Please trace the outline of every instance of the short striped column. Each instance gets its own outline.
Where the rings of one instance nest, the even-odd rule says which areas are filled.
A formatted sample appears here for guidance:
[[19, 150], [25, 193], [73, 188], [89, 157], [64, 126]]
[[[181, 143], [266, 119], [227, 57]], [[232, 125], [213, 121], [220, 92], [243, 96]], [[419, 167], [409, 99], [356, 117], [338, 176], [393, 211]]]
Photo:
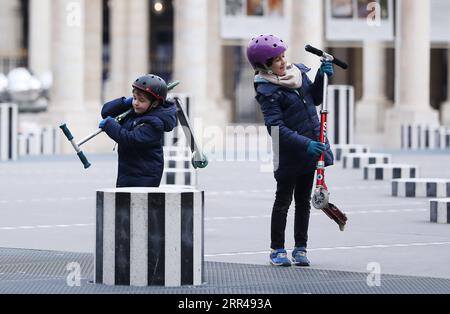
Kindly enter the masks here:
[[360, 154], [354, 153], [356, 154], [347, 154], [343, 155], [343, 169], [361, 169], [365, 166], [375, 164], [387, 164], [391, 163], [392, 156], [387, 154], [375, 154], [377, 153]]
[[435, 130], [435, 135], [436, 147], [442, 150], [450, 149], [450, 132], [449, 128], [445, 127], [441, 127]]
[[164, 163], [165, 161], [165, 169], [189, 169], [193, 167], [191, 158], [187, 157], [167, 157], [169, 158], [165, 158]]
[[445, 198], [441, 199], [434, 199], [430, 200], [430, 222], [434, 223], [443, 224], [450, 224], [450, 198]]
[[418, 124], [405, 124], [401, 126], [401, 149], [414, 150], [433, 149], [437, 148], [437, 142], [436, 131], [439, 131], [439, 126], [434, 125]]
[[18, 151], [20, 156], [26, 156], [49, 155], [55, 155], [60, 153], [60, 143], [59, 139], [60, 133], [57, 128], [50, 126], [46, 126], [39, 129], [22, 133], [19, 133], [18, 143], [19, 147]]
[[4, 103], [0, 105], [0, 161], [17, 160], [18, 146], [18, 107], [16, 104]]
[[31, 156], [40, 155], [40, 148], [41, 146], [40, 137], [36, 135], [38, 134], [32, 133], [23, 134], [25, 133], [19, 133], [19, 138], [18, 142], [19, 148], [19, 155], [20, 157], [27, 156]]
[[374, 165], [369, 165], [364, 167], [364, 180], [379, 180], [379, 181], [395, 179], [403, 179], [414, 178], [418, 177], [418, 167], [413, 165], [391, 164], [376, 164]]
[[[177, 126], [172, 132], [168, 132], [164, 133], [163, 142], [163, 146], [174, 147], [186, 147], [188, 142], [182, 128], [178, 122]], [[181, 100], [181, 104], [188, 118], [192, 117], [193, 107], [193, 103], [192, 99], [193, 99], [190, 95], [182, 93], [171, 93], [168, 95], [168, 99], [177, 97]], [[193, 121], [191, 123], [193, 126]]]
[[51, 126], [46, 126], [44, 127], [43, 127], [40, 135], [41, 139], [41, 154], [46, 155], [52, 155], [59, 154], [60, 152], [60, 147], [59, 145], [60, 141], [59, 139], [60, 133], [59, 129], [56, 128]]
[[442, 198], [450, 197], [450, 179], [418, 178], [414, 179], [396, 179], [392, 181], [392, 196], [397, 197], [420, 198], [425, 198], [429, 197]]
[[204, 253], [203, 249], [204, 225], [204, 192], [186, 188], [166, 187], [162, 188], [134, 188], [97, 190], [96, 232], [95, 265], [95, 283], [109, 285], [140, 286], [157, 286], [176, 287], [186, 285], [201, 285], [203, 281], [203, 275]]
[[354, 87], [346, 85], [328, 85], [328, 101], [329, 113], [328, 117], [329, 121], [327, 133], [327, 136], [331, 144], [337, 145], [352, 144], [354, 136], [354, 97]]
[[168, 146], [164, 146], [163, 148], [164, 156], [165, 158], [180, 157], [189, 157], [191, 156], [191, 152], [189, 148], [187, 147], [178, 147]]
[[343, 155], [348, 154], [354, 153], [363, 154], [370, 153], [370, 147], [365, 145], [349, 144], [347, 145], [333, 145], [332, 147], [334, 151], [335, 160], [337, 161], [341, 161]]
[[192, 186], [197, 186], [197, 181], [196, 170], [192, 168], [188, 169], [175, 169], [165, 168], [163, 174], [162, 180], [161, 181], [161, 185], [171, 185]]

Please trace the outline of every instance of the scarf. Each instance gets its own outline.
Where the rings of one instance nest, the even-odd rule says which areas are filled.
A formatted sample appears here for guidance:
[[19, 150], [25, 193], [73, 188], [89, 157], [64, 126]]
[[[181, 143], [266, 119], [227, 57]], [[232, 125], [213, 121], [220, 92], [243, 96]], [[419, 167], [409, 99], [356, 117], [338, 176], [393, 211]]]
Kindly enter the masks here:
[[299, 89], [302, 85], [302, 78], [301, 71], [294, 65], [292, 64], [287, 67], [286, 75], [282, 76], [279, 76], [275, 74], [270, 74], [266, 72], [260, 72], [255, 78], [255, 80], [261, 80], [259, 79], [265, 80], [271, 83], [285, 87], [293, 89]]

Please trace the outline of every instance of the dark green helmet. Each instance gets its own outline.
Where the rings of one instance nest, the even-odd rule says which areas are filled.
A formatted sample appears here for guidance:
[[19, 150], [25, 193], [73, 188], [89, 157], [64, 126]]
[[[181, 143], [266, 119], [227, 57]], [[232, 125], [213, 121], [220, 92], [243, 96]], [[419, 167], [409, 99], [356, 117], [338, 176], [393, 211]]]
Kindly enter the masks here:
[[167, 97], [168, 89], [167, 84], [164, 79], [156, 75], [149, 74], [140, 77], [134, 82], [132, 86], [137, 89], [141, 91], [150, 95], [161, 103], [165, 102]]

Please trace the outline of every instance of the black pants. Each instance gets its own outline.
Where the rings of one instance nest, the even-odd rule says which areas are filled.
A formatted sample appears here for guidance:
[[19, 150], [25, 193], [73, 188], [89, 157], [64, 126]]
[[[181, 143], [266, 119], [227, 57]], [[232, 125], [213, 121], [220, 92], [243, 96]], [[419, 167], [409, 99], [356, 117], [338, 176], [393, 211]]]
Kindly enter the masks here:
[[293, 194], [295, 201], [295, 216], [294, 229], [295, 247], [307, 247], [308, 232], [311, 204], [311, 196], [315, 175], [315, 171], [308, 174], [289, 179], [281, 180], [277, 180], [277, 186], [276, 197], [272, 212], [271, 227], [271, 248], [275, 250], [278, 249], [284, 249], [285, 241], [285, 233], [288, 211], [292, 202]]

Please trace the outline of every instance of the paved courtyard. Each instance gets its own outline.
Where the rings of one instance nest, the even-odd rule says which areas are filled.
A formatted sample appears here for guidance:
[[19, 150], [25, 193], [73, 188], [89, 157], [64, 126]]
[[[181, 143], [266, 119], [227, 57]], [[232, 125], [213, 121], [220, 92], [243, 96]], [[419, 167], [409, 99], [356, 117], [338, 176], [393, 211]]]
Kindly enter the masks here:
[[[328, 169], [328, 185], [331, 192], [331, 201], [347, 213], [349, 221], [345, 232], [340, 232], [336, 224], [319, 211], [312, 210], [309, 239], [309, 256], [312, 263], [311, 270], [343, 271], [368, 274], [377, 267], [382, 274], [450, 279], [450, 226], [429, 223], [429, 207], [427, 199], [392, 198], [390, 181], [364, 181], [362, 170], [343, 170], [341, 162]], [[17, 162], [0, 164], [0, 247], [45, 250], [80, 253], [93, 253], [95, 237], [95, 190], [114, 186], [117, 170], [116, 155], [91, 155], [92, 168], [84, 171], [76, 156], [64, 156], [27, 158]], [[275, 191], [275, 182], [271, 173], [261, 172], [261, 164], [257, 162], [216, 162], [212, 160], [208, 169], [199, 170], [199, 188], [206, 191], [205, 230], [205, 260], [209, 263], [230, 263], [253, 266], [267, 266], [270, 238], [270, 217]], [[393, 162], [419, 165], [421, 177], [450, 178], [450, 154], [445, 152], [407, 152], [393, 151]], [[286, 238], [288, 251], [293, 247], [293, 205], [288, 220]]]

